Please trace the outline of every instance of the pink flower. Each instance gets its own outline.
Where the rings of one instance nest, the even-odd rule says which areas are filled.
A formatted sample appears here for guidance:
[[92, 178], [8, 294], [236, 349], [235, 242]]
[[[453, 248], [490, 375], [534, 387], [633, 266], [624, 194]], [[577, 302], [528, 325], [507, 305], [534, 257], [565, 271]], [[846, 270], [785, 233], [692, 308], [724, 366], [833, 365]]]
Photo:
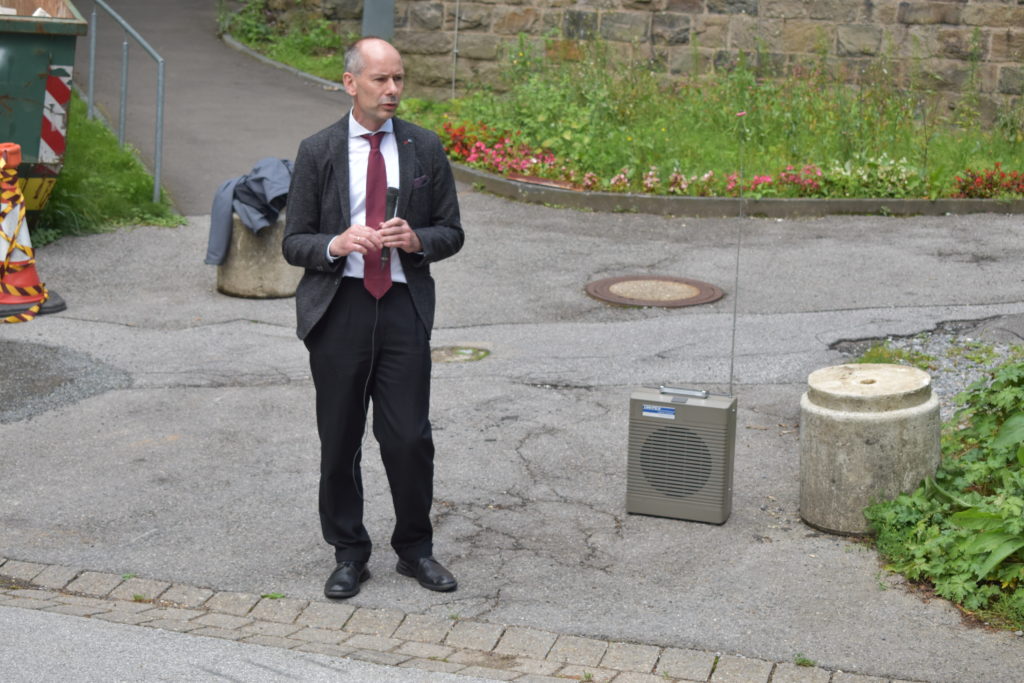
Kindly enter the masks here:
[[660, 177], [658, 176], [657, 167], [652, 166], [644, 176], [643, 179], [643, 187], [646, 192], [654, 192], [660, 183]]
[[669, 176], [668, 183], [668, 189], [670, 193], [681, 194], [685, 193], [688, 187], [686, 176], [676, 171]]

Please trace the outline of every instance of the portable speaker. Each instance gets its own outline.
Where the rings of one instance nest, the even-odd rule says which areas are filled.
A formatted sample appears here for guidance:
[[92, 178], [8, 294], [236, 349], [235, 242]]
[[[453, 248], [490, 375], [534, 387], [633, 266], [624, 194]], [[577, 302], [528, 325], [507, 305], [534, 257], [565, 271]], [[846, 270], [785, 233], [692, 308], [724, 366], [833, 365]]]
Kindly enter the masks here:
[[630, 404], [626, 512], [717, 524], [725, 523], [731, 512], [737, 400], [731, 396], [710, 394], [704, 391], [663, 387], [657, 388], [639, 388], [631, 396]]

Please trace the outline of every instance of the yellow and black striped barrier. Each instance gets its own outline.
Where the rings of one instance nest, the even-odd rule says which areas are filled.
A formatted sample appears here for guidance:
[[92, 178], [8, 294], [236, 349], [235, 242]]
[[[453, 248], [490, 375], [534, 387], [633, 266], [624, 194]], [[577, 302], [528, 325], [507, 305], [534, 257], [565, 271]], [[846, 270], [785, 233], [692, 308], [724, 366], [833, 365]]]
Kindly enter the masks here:
[[2, 143], [0, 148], [0, 233], [5, 243], [4, 256], [0, 271], [0, 317], [13, 308], [17, 311], [0, 318], [0, 323], [13, 323], [29, 321], [36, 317], [50, 296], [44, 284], [39, 281], [34, 254], [25, 220], [26, 206], [24, 195], [18, 184], [17, 169], [20, 162], [20, 146], [12, 143]]

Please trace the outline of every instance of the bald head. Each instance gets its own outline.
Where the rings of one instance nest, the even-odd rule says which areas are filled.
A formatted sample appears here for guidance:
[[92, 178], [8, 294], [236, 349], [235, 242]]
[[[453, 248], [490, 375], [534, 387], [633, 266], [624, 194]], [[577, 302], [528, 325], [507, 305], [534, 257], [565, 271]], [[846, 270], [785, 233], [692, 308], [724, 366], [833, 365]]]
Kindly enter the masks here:
[[345, 60], [344, 67], [345, 71], [354, 75], [359, 75], [365, 67], [366, 60], [375, 56], [385, 56], [389, 54], [401, 61], [401, 55], [391, 44], [382, 39], [374, 37], [365, 37], [352, 44], [345, 53]]
[[346, 63], [343, 81], [346, 91], [353, 99], [353, 115], [358, 122], [372, 132], [378, 130], [383, 123], [395, 115], [404, 87], [404, 68], [400, 53], [388, 42], [378, 38], [365, 38], [356, 42], [346, 53]]

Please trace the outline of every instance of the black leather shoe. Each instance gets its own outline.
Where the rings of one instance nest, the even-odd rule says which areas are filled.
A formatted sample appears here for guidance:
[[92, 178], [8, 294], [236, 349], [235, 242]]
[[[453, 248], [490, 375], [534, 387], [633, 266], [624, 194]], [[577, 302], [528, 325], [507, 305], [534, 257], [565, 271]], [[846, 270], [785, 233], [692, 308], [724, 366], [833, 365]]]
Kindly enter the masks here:
[[457, 586], [457, 582], [454, 576], [444, 567], [432, 557], [428, 556], [420, 558], [412, 562], [399, 559], [396, 568], [397, 572], [405, 576], [416, 578], [420, 585], [430, 590], [443, 592], [455, 590]]
[[342, 599], [352, 597], [360, 591], [360, 584], [370, 578], [370, 573], [366, 562], [354, 561], [343, 561], [338, 563], [328, 578], [324, 590], [326, 597], [334, 599]]

